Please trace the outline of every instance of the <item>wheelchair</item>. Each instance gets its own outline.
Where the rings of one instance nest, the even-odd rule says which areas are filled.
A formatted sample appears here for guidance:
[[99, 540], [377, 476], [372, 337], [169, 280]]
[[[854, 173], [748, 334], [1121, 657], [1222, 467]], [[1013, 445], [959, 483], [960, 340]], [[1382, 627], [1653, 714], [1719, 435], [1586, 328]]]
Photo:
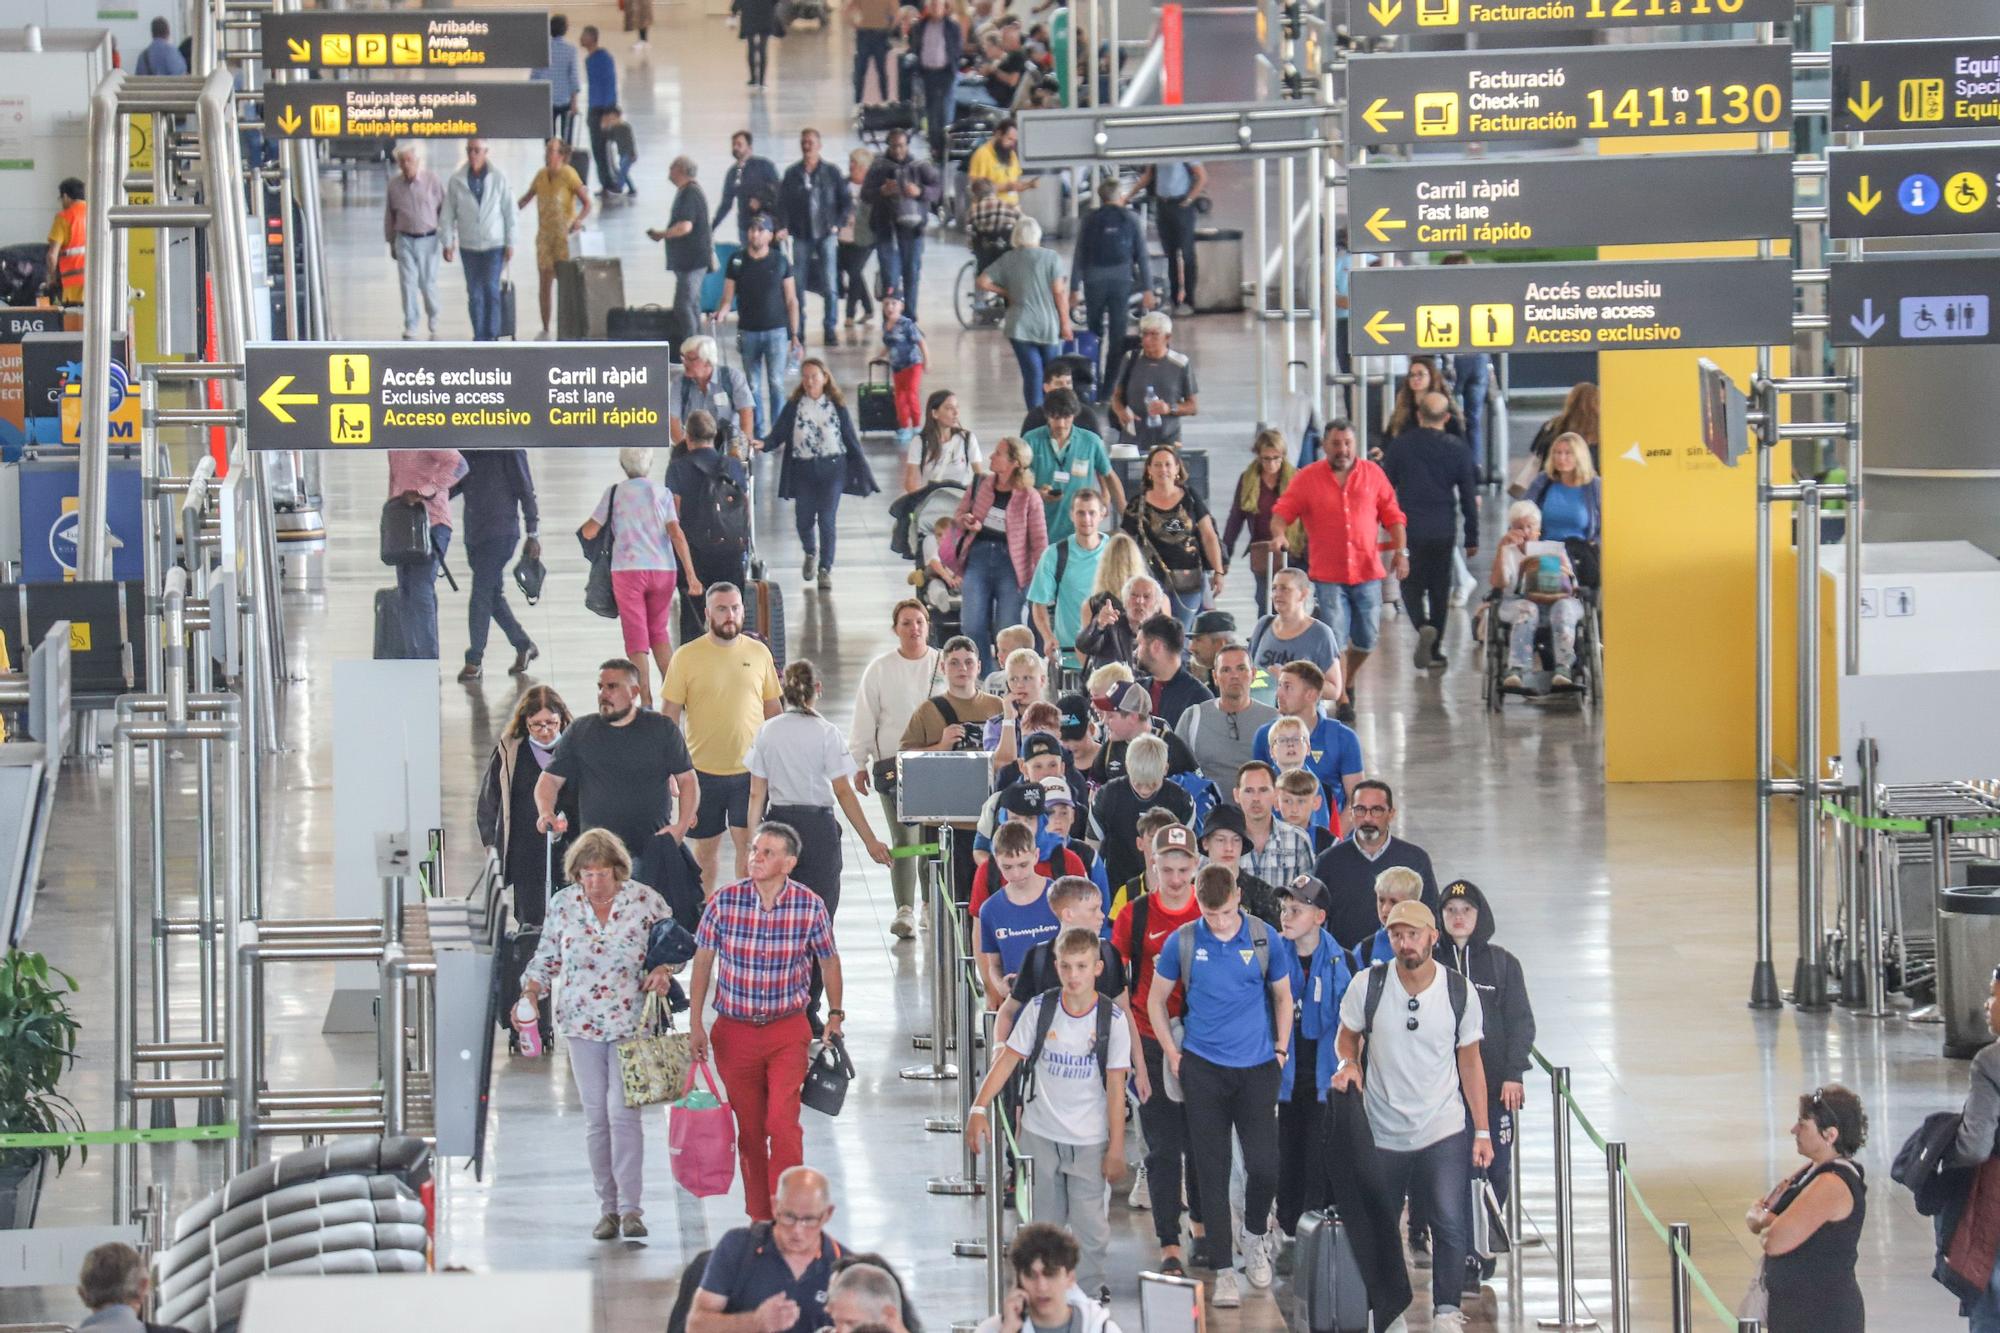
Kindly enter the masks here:
[[954, 285], [953, 302], [954, 311], [962, 327], [968, 330], [999, 326], [1006, 312], [1006, 300], [999, 295], [978, 289], [976, 279], [991, 263], [1011, 247], [1006, 236], [986, 236], [974, 234], [970, 239], [972, 254], [960, 271]]
[[1573, 699], [1586, 708], [1602, 708], [1603, 644], [1601, 611], [1597, 589], [1581, 588], [1576, 594], [1585, 609], [1577, 628], [1572, 686], [1558, 691], [1552, 684], [1554, 659], [1551, 628], [1538, 625], [1535, 640], [1535, 660], [1530, 669], [1521, 673], [1521, 686], [1507, 688], [1509, 648], [1512, 626], [1500, 620], [1501, 592], [1489, 589], [1475, 613], [1479, 628], [1475, 638], [1483, 657], [1483, 697], [1490, 712], [1501, 713], [1509, 696], [1534, 701]]

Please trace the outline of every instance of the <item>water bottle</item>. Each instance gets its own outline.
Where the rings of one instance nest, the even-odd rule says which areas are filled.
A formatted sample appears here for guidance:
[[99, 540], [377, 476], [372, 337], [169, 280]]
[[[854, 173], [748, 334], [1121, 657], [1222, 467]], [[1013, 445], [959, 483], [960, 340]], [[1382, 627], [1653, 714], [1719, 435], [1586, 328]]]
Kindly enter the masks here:
[[540, 1058], [544, 1053], [539, 1023], [538, 1007], [535, 1001], [524, 994], [517, 1001], [511, 1010], [510, 1019], [517, 1036], [517, 1049], [522, 1056], [529, 1058]]

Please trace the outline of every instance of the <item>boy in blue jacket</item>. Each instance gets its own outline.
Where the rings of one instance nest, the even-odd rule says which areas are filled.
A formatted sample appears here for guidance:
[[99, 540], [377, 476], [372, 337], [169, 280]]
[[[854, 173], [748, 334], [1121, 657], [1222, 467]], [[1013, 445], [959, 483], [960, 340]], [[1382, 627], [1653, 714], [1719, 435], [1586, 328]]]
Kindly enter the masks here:
[[1325, 1207], [1330, 1199], [1321, 1122], [1322, 1103], [1338, 1063], [1335, 1049], [1340, 1001], [1353, 975], [1345, 953], [1324, 928], [1330, 897], [1323, 881], [1303, 874], [1278, 890], [1281, 932], [1292, 948], [1282, 951], [1291, 968], [1295, 1029], [1290, 1046], [1292, 1054], [1281, 1071], [1278, 1106], [1280, 1167], [1276, 1206], [1279, 1228], [1292, 1237], [1303, 1212]]

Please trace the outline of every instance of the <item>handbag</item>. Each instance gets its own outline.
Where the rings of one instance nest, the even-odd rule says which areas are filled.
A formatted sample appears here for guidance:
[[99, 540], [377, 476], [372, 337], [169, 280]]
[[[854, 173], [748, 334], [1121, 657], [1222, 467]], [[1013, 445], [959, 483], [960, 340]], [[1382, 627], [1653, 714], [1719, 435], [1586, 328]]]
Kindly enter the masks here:
[[618, 618], [618, 610], [612, 584], [611, 562], [614, 543], [615, 485], [607, 488], [605, 501], [606, 519], [594, 538], [584, 538], [579, 528], [578, 539], [589, 566], [584, 601], [587, 609], [600, 616], [610, 619]]
[[649, 992], [645, 1003], [639, 1035], [618, 1043], [616, 1049], [626, 1106], [632, 1108], [681, 1100], [689, 1088], [693, 1064], [690, 1034], [673, 1030], [671, 1013], [663, 997]]
[[698, 1199], [726, 1194], [733, 1184], [736, 1164], [735, 1122], [733, 1109], [719, 1100], [711, 1068], [705, 1060], [698, 1068], [707, 1091], [696, 1088], [670, 1107], [668, 1124], [670, 1160], [674, 1178], [680, 1186]]
[[379, 549], [382, 563], [389, 566], [421, 565], [428, 563], [435, 557], [427, 508], [421, 501], [409, 501], [400, 496], [392, 496], [384, 503], [380, 518]]
[[801, 1104], [829, 1116], [837, 1116], [841, 1111], [849, 1086], [856, 1073], [840, 1036], [828, 1036], [809, 1064], [800, 1095]]
[[1769, 1294], [1766, 1282], [1765, 1259], [1761, 1258], [1745, 1293], [1737, 1305], [1736, 1313], [1739, 1320], [1754, 1321], [1761, 1325], [1769, 1323]]

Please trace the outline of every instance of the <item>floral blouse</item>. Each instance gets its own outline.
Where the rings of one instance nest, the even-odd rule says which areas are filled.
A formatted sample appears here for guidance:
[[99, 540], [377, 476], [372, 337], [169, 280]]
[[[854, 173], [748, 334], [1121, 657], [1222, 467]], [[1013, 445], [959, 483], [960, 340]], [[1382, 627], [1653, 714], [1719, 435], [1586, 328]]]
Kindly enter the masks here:
[[609, 921], [600, 921], [580, 886], [561, 891], [551, 903], [537, 952], [522, 973], [523, 983], [534, 980], [555, 991], [554, 1022], [564, 1037], [600, 1042], [621, 1041], [637, 1034], [643, 1007], [643, 964], [652, 925], [673, 917], [664, 899], [647, 885], [627, 880], [613, 901]]

